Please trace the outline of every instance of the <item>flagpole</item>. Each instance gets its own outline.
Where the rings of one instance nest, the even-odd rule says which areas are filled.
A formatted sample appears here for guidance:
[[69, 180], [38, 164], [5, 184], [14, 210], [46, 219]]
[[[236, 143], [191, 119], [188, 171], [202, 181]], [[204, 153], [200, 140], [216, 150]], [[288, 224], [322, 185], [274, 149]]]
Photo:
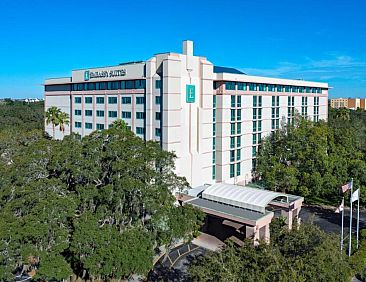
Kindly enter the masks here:
[[342, 211], [341, 226], [341, 242], [340, 246], [341, 254], [343, 249], [344, 233], [344, 196], [342, 201], [343, 207]]
[[353, 186], [353, 177], [351, 180], [351, 185], [350, 202], [350, 225], [349, 229], [350, 227], [349, 234], [350, 232], [349, 237], [349, 245], [348, 256], [351, 256], [351, 250], [352, 242], [351, 244], [352, 238], [352, 202]]
[[359, 244], [359, 214], [360, 198], [360, 192], [359, 190], [358, 199], [358, 203], [357, 218], [357, 231], [356, 235], [357, 241], [356, 246], [358, 250]]

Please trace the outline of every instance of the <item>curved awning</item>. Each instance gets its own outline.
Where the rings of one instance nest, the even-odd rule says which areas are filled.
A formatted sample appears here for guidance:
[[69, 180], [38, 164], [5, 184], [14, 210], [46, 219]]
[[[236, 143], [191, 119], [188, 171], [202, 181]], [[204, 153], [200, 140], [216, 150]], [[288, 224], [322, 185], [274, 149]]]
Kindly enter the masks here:
[[288, 203], [288, 195], [281, 193], [265, 190], [229, 184], [218, 183], [211, 186], [206, 189], [202, 192], [202, 198], [213, 201], [247, 209], [260, 212], [265, 214], [265, 209], [267, 205], [275, 199], [281, 197], [285, 197]]

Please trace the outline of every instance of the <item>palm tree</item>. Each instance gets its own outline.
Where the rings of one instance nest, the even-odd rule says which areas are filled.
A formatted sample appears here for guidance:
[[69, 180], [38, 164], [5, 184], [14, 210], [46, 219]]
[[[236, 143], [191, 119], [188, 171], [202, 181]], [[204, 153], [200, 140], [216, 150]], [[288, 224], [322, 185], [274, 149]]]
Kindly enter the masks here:
[[59, 118], [61, 111], [60, 109], [54, 106], [53, 106], [49, 108], [48, 109], [45, 114], [46, 123], [48, 126], [51, 122], [52, 125], [53, 131], [53, 137], [55, 140], [55, 127], [59, 125], [60, 123]]
[[65, 125], [69, 125], [69, 116], [68, 114], [64, 112], [60, 112], [58, 116], [58, 120], [60, 128], [60, 130], [63, 134], [64, 136], [65, 126]]

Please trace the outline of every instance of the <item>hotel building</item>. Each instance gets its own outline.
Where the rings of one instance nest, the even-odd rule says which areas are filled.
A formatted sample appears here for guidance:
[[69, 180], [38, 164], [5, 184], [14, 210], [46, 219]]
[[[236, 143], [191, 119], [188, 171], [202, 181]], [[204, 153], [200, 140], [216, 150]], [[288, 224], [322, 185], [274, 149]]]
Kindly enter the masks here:
[[[296, 112], [312, 120], [327, 119], [328, 93], [328, 84], [324, 83], [253, 76], [248, 75], [236, 69], [215, 66], [204, 57], [193, 55], [193, 41], [184, 41], [182, 54], [172, 52], [157, 54], [145, 61], [120, 64], [115, 66], [73, 70], [71, 77], [47, 79], [45, 83], [45, 110], [54, 105], [70, 115], [70, 125], [66, 127], [65, 134], [74, 132], [84, 136], [96, 130], [101, 130], [106, 128], [117, 119], [123, 119], [135, 134], [146, 140], [157, 140], [164, 150], [174, 151], [178, 157], [176, 161], [176, 174], [186, 177], [192, 187], [207, 184], [221, 183], [242, 184], [251, 181], [251, 172], [256, 162], [256, 153], [263, 137], [287, 123], [292, 123]], [[52, 126], [48, 125], [45, 130], [52, 136]], [[56, 138], [62, 138], [63, 134], [56, 129]]]

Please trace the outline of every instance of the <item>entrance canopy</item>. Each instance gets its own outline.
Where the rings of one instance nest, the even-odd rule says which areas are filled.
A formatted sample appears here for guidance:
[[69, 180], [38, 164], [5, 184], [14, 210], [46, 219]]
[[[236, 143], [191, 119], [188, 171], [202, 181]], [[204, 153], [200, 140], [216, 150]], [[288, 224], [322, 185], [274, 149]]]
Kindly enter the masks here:
[[277, 201], [281, 202], [288, 203], [289, 201], [288, 195], [281, 193], [265, 190], [248, 187], [246, 187], [230, 184], [219, 183], [210, 186], [205, 189], [202, 193], [202, 199], [204, 199], [242, 208], [249, 210], [256, 211], [262, 213], [266, 213], [266, 208], [268, 204], [276, 199]]

